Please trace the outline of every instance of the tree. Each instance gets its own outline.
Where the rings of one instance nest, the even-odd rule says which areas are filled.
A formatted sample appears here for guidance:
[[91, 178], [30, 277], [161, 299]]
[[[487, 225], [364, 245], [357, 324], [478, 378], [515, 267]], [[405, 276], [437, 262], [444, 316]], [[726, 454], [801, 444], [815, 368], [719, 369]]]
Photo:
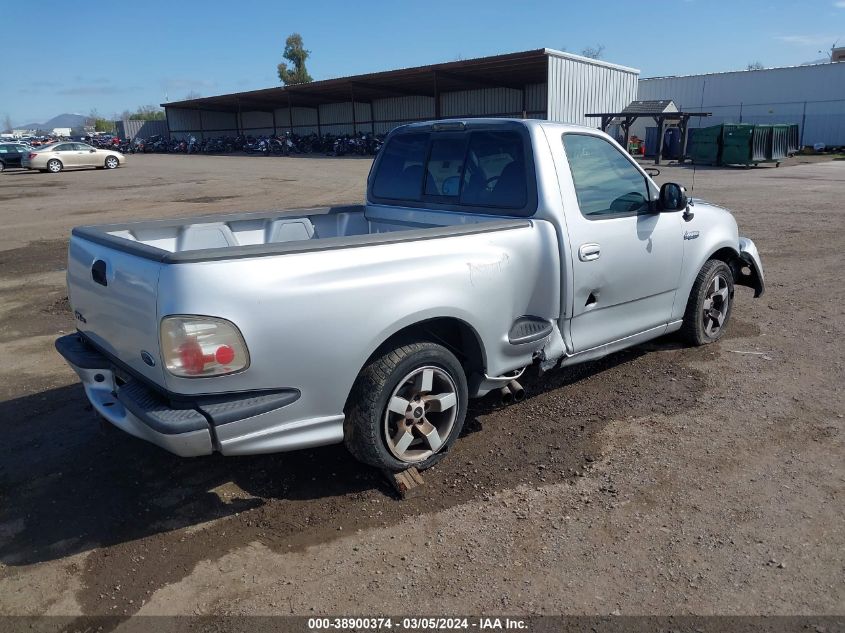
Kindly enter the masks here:
[[114, 132], [115, 130], [114, 121], [106, 119], [100, 116], [97, 109], [92, 109], [85, 123], [86, 126], [93, 127], [95, 132]]
[[139, 106], [135, 112], [130, 114], [129, 119], [132, 120], [142, 120], [146, 121], [161, 120], [165, 120], [166, 118], [165, 112], [161, 109], [153, 105], [147, 105], [143, 106]]
[[761, 62], [760, 61], [756, 61], [748, 64], [747, 65], [746, 70], [751, 71], [758, 70], [762, 70], [765, 68]]
[[13, 126], [11, 119], [8, 113], [5, 113], [3, 121], [3, 132], [12, 132]]
[[602, 59], [605, 48], [604, 44], [598, 44], [594, 47], [592, 46], [588, 46], [581, 50], [581, 56], [597, 60]]
[[203, 96], [198, 92], [194, 90], [191, 90], [185, 95], [183, 99], [186, 100], [190, 100], [200, 98]]
[[310, 55], [310, 51], [304, 49], [303, 43], [301, 35], [297, 33], [292, 33], [286, 40], [283, 54], [283, 58], [292, 64], [290, 69], [285, 61], [277, 65], [277, 70], [280, 81], [285, 85], [293, 85], [311, 82], [312, 78], [308, 73], [305, 64], [306, 60]]

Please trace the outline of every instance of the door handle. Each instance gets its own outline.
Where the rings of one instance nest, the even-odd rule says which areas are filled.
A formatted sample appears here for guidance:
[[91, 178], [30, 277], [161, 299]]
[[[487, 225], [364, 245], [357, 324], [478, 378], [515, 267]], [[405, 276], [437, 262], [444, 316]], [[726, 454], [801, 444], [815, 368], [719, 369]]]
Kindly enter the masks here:
[[595, 243], [588, 243], [580, 246], [578, 253], [580, 260], [586, 262], [598, 259], [600, 255], [600, 245]]

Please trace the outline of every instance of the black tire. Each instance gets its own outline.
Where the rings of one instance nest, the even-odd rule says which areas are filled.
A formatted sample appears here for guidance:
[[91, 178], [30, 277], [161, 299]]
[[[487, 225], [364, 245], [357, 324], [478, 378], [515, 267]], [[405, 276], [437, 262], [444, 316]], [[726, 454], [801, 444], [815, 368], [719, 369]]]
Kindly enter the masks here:
[[116, 169], [119, 165], [119, 161], [116, 157], [110, 156], [105, 159], [104, 164], [104, 169]]
[[47, 162], [47, 170], [51, 173], [58, 173], [63, 170], [63, 165], [60, 160], [56, 159], [52, 159]]
[[[398, 472], [413, 466], [420, 470], [430, 467], [442, 459], [461, 432], [465, 420], [468, 398], [468, 391], [465, 373], [457, 358], [443, 346], [430, 342], [414, 342], [396, 348], [372, 360], [359, 374], [347, 402], [344, 426], [344, 439], [347, 449], [360, 461], [378, 468]], [[455, 388], [456, 408], [455, 418], [438, 449], [419, 461], [398, 459], [388, 446], [388, 404], [396, 390], [402, 388], [404, 378], [415, 372], [433, 367], [447, 375]], [[422, 444], [424, 438], [416, 434], [414, 444]]]
[[[733, 305], [734, 291], [734, 283], [732, 271], [725, 262], [718, 260], [708, 260], [699, 272], [693, 285], [688, 301], [680, 334], [686, 342], [698, 346], [715, 342], [723, 336], [729, 323]], [[714, 281], [717, 277], [724, 281], [725, 286], [720, 286], [717, 281], [717, 293], [713, 295]], [[722, 288], [726, 288], [727, 306], [721, 296]], [[715, 312], [721, 314], [721, 323], [718, 323], [718, 317], [712, 316]], [[710, 298], [710, 309], [706, 309]]]
[[3, 172], [5, 169], [5, 165], [1, 160], [0, 162], [0, 172]]

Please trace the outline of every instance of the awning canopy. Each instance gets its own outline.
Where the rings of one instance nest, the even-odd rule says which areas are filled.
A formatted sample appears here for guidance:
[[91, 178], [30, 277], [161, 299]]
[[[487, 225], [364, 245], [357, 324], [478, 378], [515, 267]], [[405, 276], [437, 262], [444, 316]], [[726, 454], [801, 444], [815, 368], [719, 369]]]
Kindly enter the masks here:
[[528, 84], [547, 82], [547, 48], [530, 51], [395, 70], [319, 81], [303, 84], [164, 103], [162, 107], [170, 107], [232, 112], [243, 111], [270, 111], [288, 106], [312, 108], [322, 104], [354, 101], [364, 103], [380, 98], [410, 96], [425, 96], [434, 97], [443, 92], [494, 87], [521, 89]]

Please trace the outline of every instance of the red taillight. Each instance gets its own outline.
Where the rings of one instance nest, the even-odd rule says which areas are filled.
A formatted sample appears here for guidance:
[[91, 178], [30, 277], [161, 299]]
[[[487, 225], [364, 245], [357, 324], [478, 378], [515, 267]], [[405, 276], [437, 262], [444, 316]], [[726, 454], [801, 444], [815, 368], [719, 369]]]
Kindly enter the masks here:
[[183, 368], [186, 373], [192, 375], [202, 374], [205, 364], [205, 358], [201, 346], [194, 340], [183, 343], [180, 347], [179, 353]]
[[165, 367], [172, 375], [184, 377], [205, 377], [222, 375], [245, 369], [249, 363], [249, 355], [240, 332], [232, 323], [223, 319], [211, 317], [184, 315], [164, 317], [161, 326], [161, 348]]
[[36, 157], [36, 153], [29, 153], [28, 156], [29, 159], [31, 160], [35, 158]]
[[231, 346], [227, 345], [222, 345], [216, 350], [215, 357], [218, 364], [224, 365], [228, 365], [234, 361], [235, 355], [235, 351]]

